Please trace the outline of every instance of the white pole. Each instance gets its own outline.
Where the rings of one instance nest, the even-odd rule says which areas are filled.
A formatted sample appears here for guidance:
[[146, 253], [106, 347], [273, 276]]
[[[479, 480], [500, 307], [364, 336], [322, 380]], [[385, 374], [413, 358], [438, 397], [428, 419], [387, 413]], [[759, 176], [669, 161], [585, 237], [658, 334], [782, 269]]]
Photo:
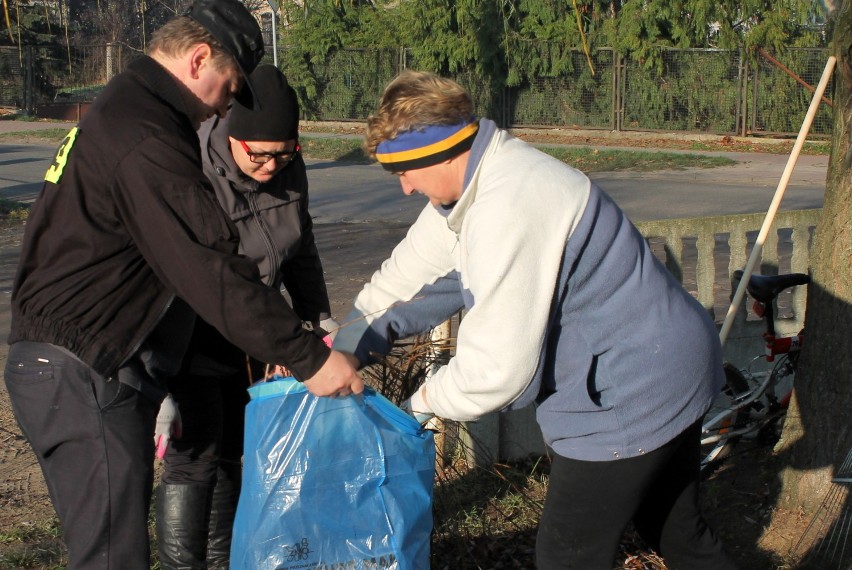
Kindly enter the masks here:
[[278, 67], [277, 40], [277, 16], [278, 6], [276, 0], [266, 0], [271, 10], [272, 18], [272, 32], [273, 62], [276, 68]]
[[272, 16], [272, 28], [273, 50], [273, 58], [274, 64], [277, 69], [278, 65], [277, 42], [277, 16], [275, 11], [273, 9]]
[[805, 119], [802, 125], [782, 176], [749, 259], [742, 276], [720, 332], [720, 339], [723, 347], [733, 322], [736, 311], [745, 293], [747, 283], [760, 256], [763, 244], [773, 222], [788, 184], [794, 167], [818, 108], [836, 62], [835, 56], [830, 56], [825, 67], [823, 74], [815, 91]]

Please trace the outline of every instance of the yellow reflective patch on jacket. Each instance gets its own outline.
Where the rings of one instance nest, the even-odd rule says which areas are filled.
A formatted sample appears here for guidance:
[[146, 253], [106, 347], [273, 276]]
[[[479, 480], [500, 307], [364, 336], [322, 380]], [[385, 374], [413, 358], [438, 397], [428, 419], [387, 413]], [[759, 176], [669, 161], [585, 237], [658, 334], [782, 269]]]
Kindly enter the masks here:
[[58, 184], [62, 176], [64, 168], [67, 162], [67, 159], [79, 131], [78, 127], [74, 127], [68, 133], [58, 149], [53, 162], [48, 169], [43, 180], [56, 184]]

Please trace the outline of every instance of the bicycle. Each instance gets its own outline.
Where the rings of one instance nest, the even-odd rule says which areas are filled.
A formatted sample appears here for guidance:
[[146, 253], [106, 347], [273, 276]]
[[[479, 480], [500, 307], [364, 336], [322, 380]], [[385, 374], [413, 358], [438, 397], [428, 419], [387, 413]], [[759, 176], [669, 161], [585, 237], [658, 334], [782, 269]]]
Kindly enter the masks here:
[[[740, 369], [729, 362], [724, 363], [726, 384], [705, 415], [702, 427], [701, 454], [701, 473], [706, 474], [720, 461], [729, 456], [740, 439], [767, 435], [778, 426], [779, 421], [785, 416], [793, 390], [792, 382], [797, 368], [799, 352], [804, 341], [803, 330], [796, 335], [781, 337], [776, 335], [774, 301], [781, 292], [789, 288], [810, 283], [810, 278], [807, 274], [795, 273], [774, 276], [760, 275], [751, 275], [747, 286], [747, 293], [754, 299], [753, 310], [764, 322], [765, 353], [752, 359], [746, 368]], [[753, 365], [762, 359], [773, 364], [769, 370], [752, 371]], [[733, 273], [735, 280], [741, 280], [744, 271], [738, 270]]]

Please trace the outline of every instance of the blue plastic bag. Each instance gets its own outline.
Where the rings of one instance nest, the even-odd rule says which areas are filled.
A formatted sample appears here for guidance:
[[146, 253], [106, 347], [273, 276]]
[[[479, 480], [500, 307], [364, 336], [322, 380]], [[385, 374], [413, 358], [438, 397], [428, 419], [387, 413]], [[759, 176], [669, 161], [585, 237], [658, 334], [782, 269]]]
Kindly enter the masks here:
[[302, 384], [290, 378], [256, 385], [250, 388], [251, 400], [247, 407], [243, 483], [235, 520], [231, 553], [231, 568], [248, 570], [429, 569], [435, 453], [433, 434], [381, 395], [367, 387], [362, 397], [320, 398], [309, 393]]

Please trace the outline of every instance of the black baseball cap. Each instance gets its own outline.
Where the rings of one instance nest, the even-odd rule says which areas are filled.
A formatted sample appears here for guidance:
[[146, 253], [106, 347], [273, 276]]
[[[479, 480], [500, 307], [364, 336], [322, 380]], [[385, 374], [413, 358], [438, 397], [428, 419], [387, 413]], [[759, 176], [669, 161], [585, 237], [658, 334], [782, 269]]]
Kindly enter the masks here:
[[249, 77], [264, 56], [263, 38], [257, 21], [245, 6], [237, 0], [197, 0], [182, 14], [194, 20], [208, 31], [234, 59], [244, 79], [244, 86], [234, 98], [249, 109], [260, 105]]

